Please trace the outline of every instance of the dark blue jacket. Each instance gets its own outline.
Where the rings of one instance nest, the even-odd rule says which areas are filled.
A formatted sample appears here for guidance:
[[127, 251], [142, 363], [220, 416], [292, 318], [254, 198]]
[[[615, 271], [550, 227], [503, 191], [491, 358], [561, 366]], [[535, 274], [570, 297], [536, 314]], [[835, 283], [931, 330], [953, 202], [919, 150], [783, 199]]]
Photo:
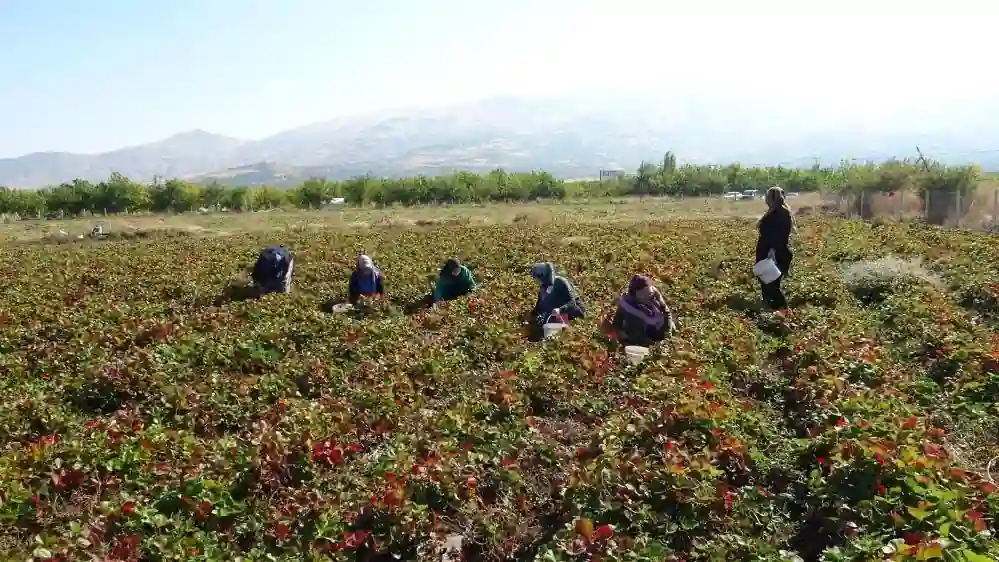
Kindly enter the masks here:
[[272, 246], [263, 250], [259, 255], [252, 272], [251, 276], [254, 282], [259, 285], [268, 285], [283, 281], [288, 273], [293, 259], [288, 250], [281, 246]]
[[356, 269], [351, 273], [349, 284], [349, 302], [355, 305], [362, 295], [384, 295], [383, 275], [377, 268], [373, 268], [369, 271], [364, 271]]

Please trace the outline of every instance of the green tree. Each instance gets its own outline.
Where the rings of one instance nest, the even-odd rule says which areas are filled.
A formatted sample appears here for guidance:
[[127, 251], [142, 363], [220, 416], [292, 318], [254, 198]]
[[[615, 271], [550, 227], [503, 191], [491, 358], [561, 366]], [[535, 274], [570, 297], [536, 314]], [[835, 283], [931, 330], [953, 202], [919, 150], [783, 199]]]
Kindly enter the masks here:
[[200, 204], [205, 207], [212, 208], [218, 208], [226, 205], [229, 197], [229, 189], [224, 186], [214, 179], [211, 183], [201, 188], [201, 199]]
[[289, 202], [289, 192], [284, 189], [267, 186], [263, 186], [258, 188], [253, 189], [253, 209], [274, 209], [282, 207]]
[[311, 208], [318, 208], [322, 206], [323, 202], [328, 200], [332, 195], [334, 186], [324, 178], [318, 178], [314, 177], [305, 181], [297, 190], [296, 195], [300, 206]]
[[118, 172], [112, 172], [107, 180], [97, 185], [95, 191], [95, 211], [105, 211], [109, 213], [118, 213], [126, 211], [140, 211], [148, 209], [149, 201], [149, 191], [147, 187], [131, 180]]
[[530, 173], [530, 180], [533, 185], [531, 195], [532, 199], [544, 198], [549, 199], [563, 199], [566, 194], [566, 189], [563, 181], [557, 179], [548, 172], [538, 171]]
[[22, 217], [38, 217], [44, 215], [47, 209], [46, 204], [46, 199], [43, 193], [37, 190], [21, 189], [13, 189], [0, 187], [0, 213], [11, 214], [16, 214]]
[[633, 186], [633, 193], [637, 195], [644, 196], [654, 193], [655, 181], [658, 172], [656, 168], [653, 164], [643, 161], [637, 170]]
[[240, 186], [232, 189], [227, 192], [227, 196], [224, 202], [224, 206], [237, 211], [250, 211], [254, 209], [254, 192], [248, 188]]
[[92, 212], [95, 195], [95, 188], [91, 183], [84, 180], [77, 179], [71, 182], [63, 183], [57, 186], [43, 190], [42, 194], [46, 201], [46, 207], [52, 212], [58, 212], [66, 216], [78, 216], [88, 211]]
[[194, 209], [199, 205], [201, 198], [201, 191], [198, 186], [181, 180], [171, 179], [162, 184], [155, 184], [149, 187], [148, 194], [150, 209], [157, 212], [169, 211], [179, 213], [186, 212]]
[[376, 190], [375, 182], [377, 181], [369, 175], [359, 177], [350, 179], [343, 184], [343, 195], [347, 203], [355, 205], [360, 205], [370, 201], [372, 196]]
[[661, 169], [663, 173], [669, 174], [675, 171], [677, 166], [676, 156], [671, 151], [667, 151], [664, 155]]

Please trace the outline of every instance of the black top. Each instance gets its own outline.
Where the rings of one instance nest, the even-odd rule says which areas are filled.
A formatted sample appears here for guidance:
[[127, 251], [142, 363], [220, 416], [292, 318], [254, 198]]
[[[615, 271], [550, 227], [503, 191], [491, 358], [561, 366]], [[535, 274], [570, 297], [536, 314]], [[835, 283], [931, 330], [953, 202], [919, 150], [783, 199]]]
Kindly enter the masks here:
[[288, 271], [292, 257], [286, 248], [280, 246], [271, 246], [261, 252], [254, 266], [251, 278], [257, 283], [273, 282], [283, 280]]
[[759, 224], [759, 236], [756, 248], [756, 262], [766, 259], [770, 250], [774, 250], [778, 261], [782, 261], [790, 255], [789, 241], [793, 222], [790, 212], [782, 206], [762, 218]]

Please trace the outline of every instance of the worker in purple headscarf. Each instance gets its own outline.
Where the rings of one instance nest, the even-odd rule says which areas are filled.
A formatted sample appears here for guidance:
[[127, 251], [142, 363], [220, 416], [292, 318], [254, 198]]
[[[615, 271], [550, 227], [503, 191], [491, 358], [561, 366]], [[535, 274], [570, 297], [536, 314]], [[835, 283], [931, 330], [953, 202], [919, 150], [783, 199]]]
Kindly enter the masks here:
[[646, 275], [635, 275], [631, 279], [626, 293], [620, 296], [617, 309], [608, 326], [622, 343], [646, 346], [654, 342], [662, 341], [669, 333], [677, 329], [670, 310], [662, 296]]

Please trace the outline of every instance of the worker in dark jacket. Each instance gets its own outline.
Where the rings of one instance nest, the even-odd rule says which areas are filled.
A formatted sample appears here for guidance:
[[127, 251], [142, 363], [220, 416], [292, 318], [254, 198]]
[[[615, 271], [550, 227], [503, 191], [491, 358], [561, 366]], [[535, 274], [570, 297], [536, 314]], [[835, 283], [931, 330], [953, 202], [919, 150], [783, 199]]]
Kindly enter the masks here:
[[380, 297], [384, 295], [384, 291], [383, 276], [381, 272], [373, 263], [372, 259], [369, 256], [361, 254], [357, 259], [355, 268], [351, 274], [349, 282], [348, 293], [349, 293], [348, 300], [350, 304], [357, 304], [361, 297], [371, 297], [375, 296]]
[[758, 222], [759, 237], [756, 245], [755, 258], [757, 263], [771, 257], [783, 275], [771, 283], [761, 283], [761, 290], [764, 304], [774, 309], [787, 309], [787, 302], [781, 288], [781, 282], [790, 270], [793, 255], [790, 248], [790, 236], [794, 227], [792, 214], [787, 204], [784, 191], [779, 186], [773, 186], [766, 191], [765, 199], [768, 209]]
[[571, 282], [564, 277], [556, 275], [554, 266], [551, 262], [536, 263], [531, 270], [531, 275], [540, 285], [539, 296], [531, 314], [535, 319], [536, 324], [541, 325], [547, 322], [549, 318], [553, 316], [566, 323], [572, 320], [585, 317], [585, 307], [575, 288]]
[[272, 246], [263, 250], [259, 255], [252, 272], [251, 277], [260, 294], [276, 292], [281, 293], [289, 293], [291, 289], [292, 278], [294, 263], [294, 257], [282, 246]]
[[470, 270], [456, 258], [449, 258], [440, 270], [434, 291], [429, 300], [430, 305], [440, 301], [447, 301], [456, 299], [473, 292], [476, 290], [476, 283]]
[[618, 340], [627, 345], [647, 346], [655, 342], [662, 341], [669, 334], [677, 329], [672, 314], [663, 297], [647, 275], [634, 275], [630, 281], [626, 292], [620, 296], [615, 314], [605, 325], [606, 332], [614, 335]]

